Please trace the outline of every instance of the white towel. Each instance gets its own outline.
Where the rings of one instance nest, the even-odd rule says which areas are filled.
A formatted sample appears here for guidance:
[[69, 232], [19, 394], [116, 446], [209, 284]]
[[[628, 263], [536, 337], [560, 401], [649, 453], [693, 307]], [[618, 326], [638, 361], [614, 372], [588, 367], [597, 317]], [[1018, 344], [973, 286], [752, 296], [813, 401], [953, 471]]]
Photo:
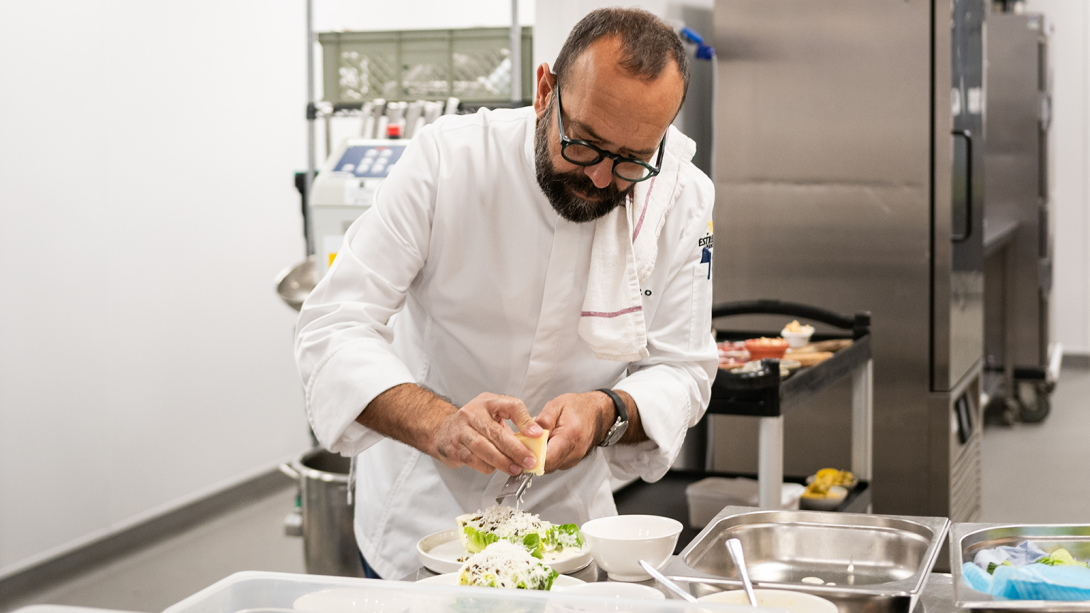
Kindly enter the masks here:
[[671, 125], [666, 137], [665, 152], [660, 173], [654, 178], [637, 184], [625, 206], [617, 208], [596, 221], [587, 289], [577, 332], [600, 360], [635, 361], [649, 356], [646, 346], [646, 325], [642, 309], [641, 285], [653, 270], [657, 255], [657, 241], [667, 216], [686, 185], [681, 171], [695, 153], [695, 143]]

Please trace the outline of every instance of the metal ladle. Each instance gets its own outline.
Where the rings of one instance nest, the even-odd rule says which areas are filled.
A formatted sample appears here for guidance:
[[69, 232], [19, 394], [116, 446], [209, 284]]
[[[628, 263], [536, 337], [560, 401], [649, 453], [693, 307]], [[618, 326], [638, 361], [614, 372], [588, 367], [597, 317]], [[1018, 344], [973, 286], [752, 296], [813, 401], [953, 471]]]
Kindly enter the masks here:
[[738, 571], [744, 587], [748, 599], [753, 608], [758, 606], [757, 599], [746, 566], [741, 543], [739, 539], [735, 538], [731, 538], [726, 541], [726, 546], [731, 557]]
[[696, 603], [699, 601], [687, 591], [668, 578], [644, 560], [640, 559], [637, 563], [649, 574], [668, 589], [681, 597], [685, 600], [692, 603]]

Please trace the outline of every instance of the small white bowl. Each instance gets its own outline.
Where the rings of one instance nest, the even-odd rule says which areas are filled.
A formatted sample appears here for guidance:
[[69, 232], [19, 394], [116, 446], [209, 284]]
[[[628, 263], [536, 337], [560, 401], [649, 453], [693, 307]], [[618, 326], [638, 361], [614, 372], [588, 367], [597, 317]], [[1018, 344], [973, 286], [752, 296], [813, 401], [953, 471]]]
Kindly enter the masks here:
[[[837, 613], [838, 609], [836, 604], [826, 599], [803, 592], [755, 588], [754, 592], [759, 606], [763, 607], [784, 609], [791, 613]], [[711, 594], [697, 599], [702, 602], [742, 605], [748, 606], [749, 602], [744, 590], [738, 589]]]
[[835, 510], [844, 500], [848, 494], [848, 490], [840, 486], [831, 486], [829, 490], [830, 495], [825, 497], [808, 497], [804, 492], [800, 499], [800, 508], [808, 510], [821, 510], [826, 511]]
[[785, 329], [781, 331], [781, 337], [787, 340], [790, 348], [800, 348], [808, 344], [811, 337], [814, 332], [814, 328], [810, 326], [804, 326], [804, 332], [790, 332]]
[[672, 554], [683, 526], [680, 522], [670, 518], [650, 515], [620, 515], [592, 520], [581, 525], [581, 531], [589, 546], [591, 555], [598, 566], [607, 572], [609, 578], [615, 581], [631, 582], [647, 580], [651, 578], [638, 563], [641, 558], [656, 568], [661, 568]]

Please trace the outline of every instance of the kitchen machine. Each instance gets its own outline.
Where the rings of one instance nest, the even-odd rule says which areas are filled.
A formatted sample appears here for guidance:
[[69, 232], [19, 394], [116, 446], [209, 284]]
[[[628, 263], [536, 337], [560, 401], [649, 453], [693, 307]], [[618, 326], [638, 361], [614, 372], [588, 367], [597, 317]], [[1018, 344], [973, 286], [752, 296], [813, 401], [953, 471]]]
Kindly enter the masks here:
[[1051, 77], [1048, 66], [1049, 27], [1044, 15], [995, 12], [988, 15], [987, 76], [988, 87], [987, 148], [983, 159], [989, 186], [985, 194], [986, 305], [985, 318], [986, 380], [994, 401], [987, 406], [989, 417], [995, 412], [1010, 421], [1039, 422], [1049, 414], [1049, 396], [1057, 380], [1063, 346], [1051, 340], [1049, 318], [1052, 277], [1052, 230], [1051, 225], [1049, 133], [1051, 118]]
[[[952, 521], [973, 521], [980, 515], [981, 377], [983, 358], [983, 169], [985, 96], [983, 74], [984, 0], [850, 0], [806, 4], [791, 0], [717, 0], [715, 7], [715, 44], [718, 54], [715, 161], [717, 256], [714, 274], [715, 302], [766, 299], [789, 300], [843, 312], [872, 312], [874, 376], [873, 508], [875, 512], [949, 517]], [[850, 433], [844, 399], [851, 392], [846, 385], [789, 418], [785, 425], [785, 473], [806, 475], [823, 466], [848, 466]], [[752, 434], [732, 424], [716, 424], [713, 448], [716, 470], [740, 470], [720, 460]], [[782, 318], [754, 323], [754, 329], [780, 329]]]

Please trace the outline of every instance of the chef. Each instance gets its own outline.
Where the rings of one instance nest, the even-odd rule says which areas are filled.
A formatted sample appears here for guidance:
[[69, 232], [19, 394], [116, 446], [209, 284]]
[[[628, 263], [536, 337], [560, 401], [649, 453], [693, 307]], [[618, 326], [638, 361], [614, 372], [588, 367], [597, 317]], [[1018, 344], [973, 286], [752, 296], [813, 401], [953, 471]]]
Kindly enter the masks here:
[[326, 449], [358, 458], [355, 533], [368, 576], [399, 579], [419, 567], [414, 548], [421, 537], [455, 526], [454, 517], [491, 506], [506, 479], [534, 465], [533, 453], [515, 437], [511, 425], [532, 438], [548, 430], [546, 472], [527, 490], [523, 508], [555, 523], [577, 523], [616, 513], [608, 478], [659, 480], [677, 455], [687, 429], [698, 422], [708, 403], [718, 357], [710, 329], [713, 183], [691, 164], [694, 143], [670, 125], [683, 102], [688, 79], [686, 53], [673, 30], [647, 11], [602, 8], [577, 23], [551, 69], [546, 63], [537, 68], [534, 107], [445, 117], [420, 131], [375, 196], [374, 205], [350, 227], [332, 268], [302, 305], [295, 351], [314, 433]]

